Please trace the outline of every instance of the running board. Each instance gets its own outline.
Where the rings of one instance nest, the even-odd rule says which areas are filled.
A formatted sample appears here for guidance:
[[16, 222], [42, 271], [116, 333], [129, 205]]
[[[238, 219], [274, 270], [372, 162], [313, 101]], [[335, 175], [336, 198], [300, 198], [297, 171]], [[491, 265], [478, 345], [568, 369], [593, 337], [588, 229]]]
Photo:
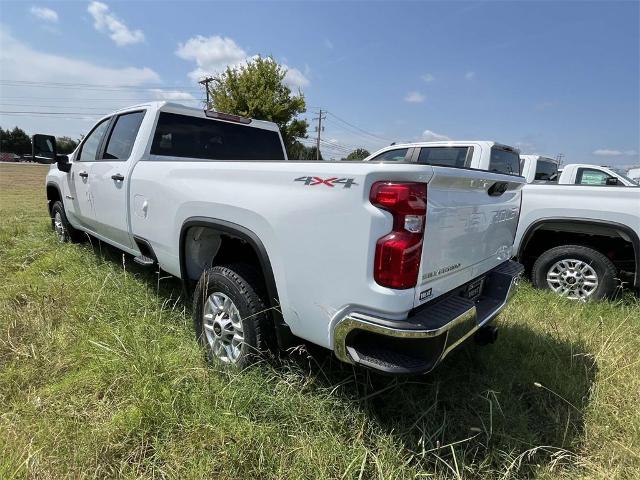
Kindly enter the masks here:
[[145, 267], [149, 267], [153, 266], [156, 262], [155, 260], [147, 256], [143, 255], [140, 255], [133, 258], [134, 262], [140, 265]]

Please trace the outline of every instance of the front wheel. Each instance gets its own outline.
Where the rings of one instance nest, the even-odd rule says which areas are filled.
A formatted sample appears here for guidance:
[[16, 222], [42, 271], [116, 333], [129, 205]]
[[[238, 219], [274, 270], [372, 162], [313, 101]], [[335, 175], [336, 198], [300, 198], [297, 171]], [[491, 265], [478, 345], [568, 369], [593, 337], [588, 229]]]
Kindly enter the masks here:
[[197, 338], [206, 350], [210, 360], [216, 360], [243, 368], [252, 363], [271, 347], [274, 334], [273, 325], [268, 314], [260, 276], [250, 265], [238, 264], [225, 266], [217, 266], [204, 271], [195, 289], [193, 315]]
[[81, 233], [72, 226], [67, 219], [64, 207], [61, 201], [55, 201], [51, 210], [51, 218], [52, 228], [56, 234], [60, 242], [77, 241], [81, 238]]
[[571, 300], [597, 300], [612, 297], [616, 290], [616, 269], [611, 260], [596, 250], [581, 245], [566, 245], [549, 249], [540, 256], [533, 265], [532, 274], [532, 281], [535, 286], [542, 289], [549, 289]]

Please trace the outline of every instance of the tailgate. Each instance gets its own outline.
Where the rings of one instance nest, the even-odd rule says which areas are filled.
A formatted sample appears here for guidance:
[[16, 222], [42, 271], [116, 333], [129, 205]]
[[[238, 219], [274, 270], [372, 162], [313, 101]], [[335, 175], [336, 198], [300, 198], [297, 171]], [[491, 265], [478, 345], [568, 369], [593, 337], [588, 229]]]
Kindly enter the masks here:
[[427, 207], [426, 224], [422, 255], [415, 300], [416, 306], [439, 296], [481, 275], [510, 258], [519, 216], [521, 201], [521, 192], [525, 178], [476, 170], [470, 170], [433, 166], [434, 174], [427, 187]]

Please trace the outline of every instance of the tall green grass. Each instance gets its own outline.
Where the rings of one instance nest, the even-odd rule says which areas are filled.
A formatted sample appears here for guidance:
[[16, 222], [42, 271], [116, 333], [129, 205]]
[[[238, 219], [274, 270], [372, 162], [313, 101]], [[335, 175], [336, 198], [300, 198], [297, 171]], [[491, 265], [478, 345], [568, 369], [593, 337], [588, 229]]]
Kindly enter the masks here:
[[77, 245], [56, 243], [47, 220], [42, 167], [0, 165], [0, 478], [287, 478], [481, 478], [500, 479], [523, 478], [640, 478], [640, 357], [640, 303], [630, 295], [615, 303], [576, 304], [524, 286], [499, 321], [500, 337], [495, 345], [480, 348], [470, 344], [448, 358], [433, 374], [416, 378], [387, 378], [342, 365], [321, 349], [301, 348], [281, 360], [263, 363], [242, 372], [207, 364], [194, 338], [189, 309], [180, 298], [180, 283], [155, 272], [140, 271], [127, 256], [95, 241]]

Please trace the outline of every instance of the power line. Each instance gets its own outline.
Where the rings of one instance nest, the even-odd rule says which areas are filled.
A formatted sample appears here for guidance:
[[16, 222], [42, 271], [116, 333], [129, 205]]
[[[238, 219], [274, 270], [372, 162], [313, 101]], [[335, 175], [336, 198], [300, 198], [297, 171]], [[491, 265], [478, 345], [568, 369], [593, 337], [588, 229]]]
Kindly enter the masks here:
[[0, 80], [0, 84], [9, 87], [25, 87], [73, 89], [95, 90], [100, 91], [114, 91], [131, 90], [146, 91], [169, 90], [173, 91], [178, 90], [183, 90], [195, 92], [200, 92], [199, 88], [191, 86], [159, 85], [155, 86], [127, 85], [106, 85], [94, 84], [72, 83], [50, 82], [20, 81], [4, 80]]
[[328, 111], [325, 113], [327, 113], [333, 117], [337, 120], [363, 133], [367, 135], [378, 139], [387, 142], [392, 142], [392, 140], [385, 138], [367, 131], [341, 118], [334, 114], [334, 113]]

